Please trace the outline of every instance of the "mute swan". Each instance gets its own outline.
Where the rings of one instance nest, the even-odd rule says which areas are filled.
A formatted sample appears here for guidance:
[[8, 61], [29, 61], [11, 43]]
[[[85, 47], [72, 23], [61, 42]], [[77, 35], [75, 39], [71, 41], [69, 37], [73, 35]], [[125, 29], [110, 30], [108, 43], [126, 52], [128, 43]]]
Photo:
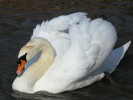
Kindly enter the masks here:
[[59, 93], [65, 91], [77, 89], [91, 84], [102, 79], [105, 75], [104, 72], [112, 73], [123, 57], [131, 42], [129, 42], [122, 46], [114, 50], [112, 50], [114, 46], [117, 39], [117, 35], [115, 29], [111, 23], [104, 20], [100, 18], [93, 20], [88, 19], [85, 13], [80, 12], [64, 16], [60, 16], [49, 21], [44, 22], [43, 21], [41, 25], [37, 25], [35, 29], [33, 30], [33, 34], [30, 41], [24, 46], [21, 49], [18, 56], [18, 64], [19, 66], [17, 70], [18, 75], [12, 84], [12, 88], [15, 90], [28, 93], [34, 93], [38, 91], [46, 91], [52, 93]]

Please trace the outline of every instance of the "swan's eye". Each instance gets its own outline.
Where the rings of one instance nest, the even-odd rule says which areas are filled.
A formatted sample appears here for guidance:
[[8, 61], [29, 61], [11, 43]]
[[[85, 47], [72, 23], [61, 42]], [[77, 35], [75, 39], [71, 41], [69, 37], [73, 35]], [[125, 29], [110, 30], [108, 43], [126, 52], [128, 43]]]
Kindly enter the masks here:
[[17, 58], [16, 63], [21, 65], [21, 62], [19, 58], [18, 60]]

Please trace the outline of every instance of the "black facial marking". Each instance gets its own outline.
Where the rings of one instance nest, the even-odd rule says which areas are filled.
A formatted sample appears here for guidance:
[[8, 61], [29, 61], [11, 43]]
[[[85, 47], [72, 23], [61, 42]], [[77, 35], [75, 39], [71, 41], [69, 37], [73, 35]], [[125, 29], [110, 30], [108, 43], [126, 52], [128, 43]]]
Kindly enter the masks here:
[[16, 62], [18, 65], [19, 63], [21, 67], [21, 63], [20, 59], [17, 59]]
[[27, 62], [26, 58], [27, 52], [26, 54], [17, 59], [16, 63], [21, 65], [21, 60], [25, 60]]

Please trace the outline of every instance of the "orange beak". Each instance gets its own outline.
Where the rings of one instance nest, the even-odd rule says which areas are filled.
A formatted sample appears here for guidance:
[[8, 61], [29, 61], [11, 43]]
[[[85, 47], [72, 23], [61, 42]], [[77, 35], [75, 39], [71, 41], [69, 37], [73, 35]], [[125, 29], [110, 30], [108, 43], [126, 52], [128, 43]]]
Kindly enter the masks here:
[[21, 74], [25, 66], [26, 62], [25, 60], [20, 60], [21, 62], [22, 63], [18, 65], [18, 67], [17, 72], [16, 72], [18, 76]]

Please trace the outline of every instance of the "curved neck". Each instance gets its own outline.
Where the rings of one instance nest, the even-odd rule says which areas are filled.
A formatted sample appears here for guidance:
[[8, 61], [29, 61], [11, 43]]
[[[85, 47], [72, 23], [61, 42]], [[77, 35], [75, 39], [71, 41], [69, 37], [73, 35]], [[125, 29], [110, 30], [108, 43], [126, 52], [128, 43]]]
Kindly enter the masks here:
[[27, 92], [27, 91], [29, 92], [33, 90], [34, 86], [34, 85], [36, 82], [38, 80], [43, 76], [50, 67], [52, 64], [54, 60], [54, 50], [52, 46], [49, 42], [44, 43], [40, 48], [41, 54], [41, 55], [39, 59], [28, 67], [22, 75], [21, 77], [18, 77], [19, 82], [21, 81], [22, 83], [20, 87], [23, 89], [24, 88], [29, 89], [27, 90], [23, 90], [21, 91]]
[[25, 74], [29, 74], [28, 75], [29, 78], [31, 76], [34, 80], [35, 81], [36, 81], [42, 77], [50, 67], [52, 64], [54, 60], [54, 51], [53, 47], [49, 44], [44, 44], [46, 45], [42, 46], [41, 50], [39, 51], [41, 51], [41, 55], [39, 59], [26, 69]]

